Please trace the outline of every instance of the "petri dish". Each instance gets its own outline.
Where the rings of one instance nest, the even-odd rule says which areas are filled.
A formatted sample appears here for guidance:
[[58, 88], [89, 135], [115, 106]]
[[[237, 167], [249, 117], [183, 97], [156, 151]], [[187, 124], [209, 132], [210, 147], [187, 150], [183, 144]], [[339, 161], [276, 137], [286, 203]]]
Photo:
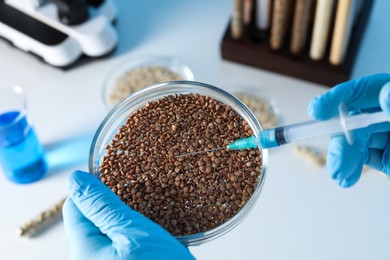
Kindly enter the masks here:
[[[208, 96], [217, 100], [229, 106], [246, 121], [254, 133], [258, 133], [261, 129], [259, 122], [251, 111], [242, 102], [232, 95], [221, 89], [207, 84], [191, 81], [174, 81], [157, 84], [146, 88], [134, 93], [121, 102], [110, 111], [98, 128], [91, 145], [89, 160], [89, 172], [98, 177], [100, 176], [99, 167], [106, 153], [105, 147], [109, 144], [122, 125], [124, 125], [129, 115], [143, 107], [148, 103], [170, 95], [196, 93], [203, 96]], [[257, 185], [252, 195], [243, 207], [231, 218], [222, 224], [209, 230], [189, 235], [175, 236], [182, 244], [189, 246], [199, 245], [219, 237], [228, 232], [238, 225], [249, 213], [253, 208], [260, 195], [265, 179], [268, 162], [268, 150], [260, 148], [261, 162]]]
[[148, 86], [163, 82], [179, 80], [185, 80], [190, 81], [194, 80], [194, 76], [190, 68], [177, 59], [172, 57], [155, 55], [144, 55], [138, 56], [130, 57], [114, 66], [109, 72], [106, 77], [103, 84], [103, 102], [107, 111], [111, 110], [117, 104], [131, 94]]

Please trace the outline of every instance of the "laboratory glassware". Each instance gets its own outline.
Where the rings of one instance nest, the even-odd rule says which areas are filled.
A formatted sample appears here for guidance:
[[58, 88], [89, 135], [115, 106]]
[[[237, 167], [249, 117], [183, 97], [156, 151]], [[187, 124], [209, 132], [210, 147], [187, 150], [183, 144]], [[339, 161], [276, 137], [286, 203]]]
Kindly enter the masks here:
[[38, 180], [42, 178], [46, 172], [47, 166], [44, 149], [37, 136], [28, 116], [26, 99], [22, 89], [19, 85], [12, 87], [4, 87], [0, 88], [0, 165], [4, 173], [8, 179], [16, 183], [30, 183]]

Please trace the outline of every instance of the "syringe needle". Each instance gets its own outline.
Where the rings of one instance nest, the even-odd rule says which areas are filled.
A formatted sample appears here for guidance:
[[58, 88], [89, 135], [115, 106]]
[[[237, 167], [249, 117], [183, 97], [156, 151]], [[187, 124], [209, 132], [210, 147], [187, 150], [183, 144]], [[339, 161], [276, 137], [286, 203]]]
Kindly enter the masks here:
[[215, 148], [207, 150], [199, 151], [190, 153], [186, 153], [176, 156], [175, 157], [175, 158], [179, 158], [187, 156], [190, 156], [198, 154], [211, 152], [219, 150], [227, 149], [227, 147], [217, 147], [219, 148]]

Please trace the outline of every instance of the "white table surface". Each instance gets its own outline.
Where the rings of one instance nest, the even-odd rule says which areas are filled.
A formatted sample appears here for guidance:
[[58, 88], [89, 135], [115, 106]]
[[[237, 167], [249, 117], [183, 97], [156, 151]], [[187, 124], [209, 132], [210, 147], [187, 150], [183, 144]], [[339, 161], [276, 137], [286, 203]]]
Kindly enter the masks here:
[[[69, 254], [64, 229], [61, 222], [35, 239], [18, 238], [16, 228], [66, 195], [66, 177], [74, 169], [86, 170], [90, 142], [95, 131], [106, 114], [101, 97], [102, 82], [109, 70], [121, 60], [140, 54], [161, 54], [178, 58], [193, 70], [196, 80], [223, 87], [233, 84], [256, 87], [279, 104], [282, 123], [291, 123], [307, 119], [306, 106], [311, 98], [326, 91], [325, 87], [296, 79], [221, 60], [220, 53], [220, 41], [230, 15], [231, 1], [216, 0], [210, 1], [185, 1], [175, 0], [167, 1], [150, 0], [146, 1], [117, 1], [120, 12], [117, 25], [120, 41], [116, 52], [108, 58], [94, 61], [65, 72], [42, 63], [32, 57], [0, 40], [0, 87], [18, 84], [24, 88], [28, 98], [30, 116], [34, 118], [35, 128], [41, 140], [47, 148], [51, 163], [51, 168], [44, 180], [28, 185], [12, 184], [0, 173], [0, 259], [69, 259]], [[200, 246], [189, 249], [199, 259], [390, 259], [390, 209], [388, 201], [390, 194], [390, 183], [380, 172], [368, 171], [357, 185], [350, 189], [341, 189], [328, 177], [325, 169], [314, 166], [293, 152], [293, 146], [285, 146], [270, 151], [268, 172], [263, 190], [254, 209], [238, 227], [224, 236]], [[371, 38], [365, 39], [359, 57], [354, 76], [389, 70], [389, 62], [379, 58], [389, 56], [390, 51], [382, 52], [376, 48], [378, 30], [375, 22], [383, 23], [385, 18], [374, 17], [371, 21], [368, 34]], [[327, 139], [321, 139], [307, 145], [326, 148]], [[374, 6], [378, 15], [385, 15], [382, 7]], [[389, 46], [390, 40], [387, 35], [387, 43], [379, 42], [381, 47]]]

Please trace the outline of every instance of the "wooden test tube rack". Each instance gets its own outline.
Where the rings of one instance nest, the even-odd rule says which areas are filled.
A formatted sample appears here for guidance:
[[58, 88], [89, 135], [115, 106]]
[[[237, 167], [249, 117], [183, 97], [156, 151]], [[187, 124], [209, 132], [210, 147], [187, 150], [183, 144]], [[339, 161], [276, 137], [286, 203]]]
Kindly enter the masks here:
[[228, 60], [271, 71], [325, 85], [330, 87], [342, 82], [350, 79], [351, 74], [353, 67], [366, 26], [367, 25], [374, 0], [362, 0], [362, 5], [353, 27], [345, 58], [342, 64], [336, 66], [329, 63], [329, 58], [331, 36], [328, 41], [325, 56], [322, 60], [314, 61], [309, 56], [312, 25], [309, 29], [306, 46], [302, 53], [298, 55], [291, 54], [289, 49], [290, 39], [290, 35], [286, 34], [286, 40], [282, 48], [276, 51], [271, 49], [269, 45], [269, 31], [262, 32], [257, 29], [255, 23], [256, 17], [252, 16], [251, 23], [244, 28], [244, 36], [240, 39], [233, 39], [231, 35], [230, 22], [228, 25], [223, 37], [221, 44], [221, 50], [222, 58]]

